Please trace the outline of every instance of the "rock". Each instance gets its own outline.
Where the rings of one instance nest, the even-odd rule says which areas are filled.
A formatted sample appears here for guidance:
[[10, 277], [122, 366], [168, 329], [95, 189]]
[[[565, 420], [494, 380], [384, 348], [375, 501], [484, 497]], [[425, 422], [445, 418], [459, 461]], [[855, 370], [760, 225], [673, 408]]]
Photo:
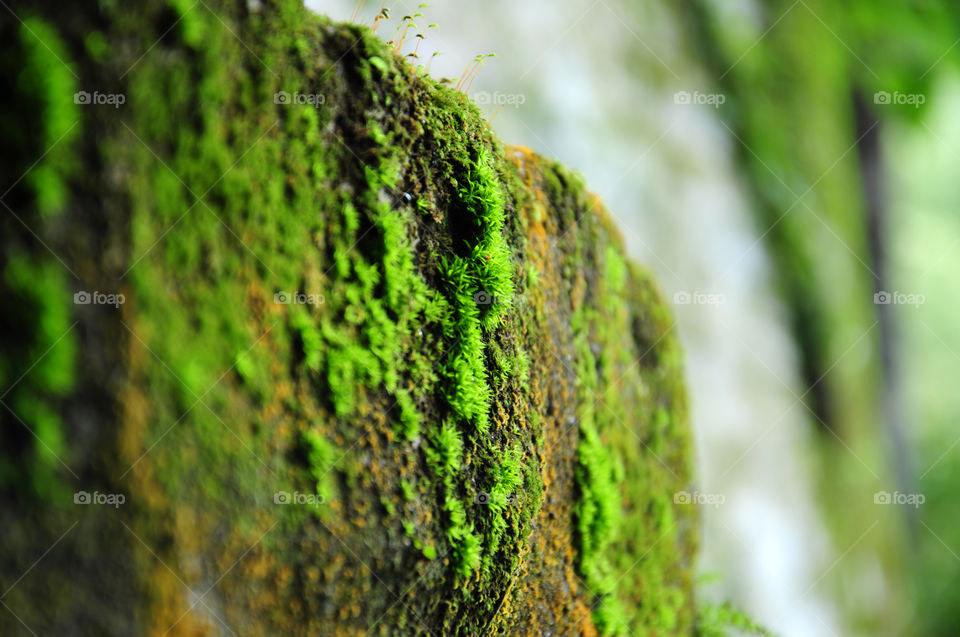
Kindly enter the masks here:
[[467, 97], [416, 72], [365, 27], [331, 24], [293, 2], [246, 2], [79, 6], [13, 3], [24, 23], [3, 24], [2, 68], [17, 99], [4, 104], [4, 173], [12, 179], [3, 226], [3, 385], [0, 573], [6, 589], [1, 634], [117, 635], [588, 634], [682, 634], [692, 632], [695, 513], [674, 495], [689, 488], [690, 449], [680, 353], [671, 315], [648, 272], [627, 261], [616, 228], [576, 174], [523, 148], [503, 148]]

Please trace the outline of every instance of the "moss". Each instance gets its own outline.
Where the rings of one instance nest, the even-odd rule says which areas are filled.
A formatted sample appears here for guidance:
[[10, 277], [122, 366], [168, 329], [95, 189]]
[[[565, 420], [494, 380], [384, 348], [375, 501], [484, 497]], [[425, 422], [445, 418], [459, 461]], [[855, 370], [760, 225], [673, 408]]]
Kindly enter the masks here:
[[770, 637], [771, 633], [740, 612], [728, 605], [704, 605], [699, 609], [695, 634], [699, 637], [727, 637], [731, 635], [753, 635], [763, 637]]
[[311, 469], [311, 473], [316, 482], [316, 493], [332, 500], [336, 494], [330, 475], [338, 456], [336, 446], [315, 431], [309, 430], [304, 432], [303, 439], [307, 449], [308, 459]]
[[487, 152], [481, 147], [479, 155], [467, 172], [466, 185], [460, 188], [460, 195], [468, 210], [474, 216], [479, 232], [479, 239], [471, 248], [471, 267], [468, 276], [475, 287], [474, 300], [480, 306], [483, 328], [492, 329], [499, 325], [505, 307], [510, 304], [514, 290], [512, 275], [514, 270], [510, 257], [510, 250], [503, 236], [504, 214], [503, 196]]
[[[29, 380], [55, 394], [63, 395], [75, 385], [75, 362], [77, 355], [77, 345], [75, 337], [71, 334], [72, 302], [73, 296], [66, 284], [63, 270], [50, 262], [38, 262], [22, 254], [13, 257], [7, 262], [3, 272], [3, 279], [15, 299], [10, 305], [19, 305], [25, 310], [24, 314], [36, 317], [36, 342], [30, 344], [29, 355], [33, 361], [28, 370], [23, 370]], [[15, 379], [16, 369], [4, 369], [4, 379], [12, 383]]]
[[586, 321], [588, 312], [584, 312], [574, 316], [572, 327], [577, 337], [576, 345], [579, 363], [579, 378], [585, 385], [584, 399], [579, 408], [580, 439], [577, 451], [577, 481], [580, 491], [576, 509], [577, 527], [579, 534], [579, 564], [587, 587], [599, 598], [594, 612], [599, 631], [605, 634], [620, 633], [626, 625], [623, 608], [614, 593], [616, 583], [614, 573], [606, 553], [620, 523], [620, 495], [611, 453], [600, 437], [594, 396], [598, 389], [596, 370], [598, 366], [589, 345], [591, 330]]
[[75, 99], [76, 83], [64, 46], [55, 28], [44, 20], [29, 16], [21, 22], [19, 35], [23, 49], [22, 67], [17, 78], [17, 91], [38, 110], [41, 124], [39, 146], [44, 149], [44, 155], [22, 176], [32, 188], [40, 215], [49, 215], [62, 209], [67, 197], [66, 179], [76, 167], [76, 156], [70, 153], [69, 147], [80, 131], [77, 125], [80, 117]]
[[92, 31], [85, 36], [84, 41], [84, 47], [91, 58], [100, 63], [107, 62], [107, 57], [110, 52], [110, 47], [103, 33], [96, 31]]
[[[688, 481], [689, 438], [685, 428], [684, 395], [680, 374], [681, 363], [671, 318], [648, 274], [625, 260], [620, 242], [603, 214], [593, 223], [589, 214], [601, 205], [582, 188], [578, 177], [553, 164], [544, 165], [521, 149], [514, 153], [519, 170], [535, 194], [524, 206], [530, 237], [542, 247], [545, 262], [530, 279], [549, 282], [558, 270], [570, 278], [571, 284], [557, 293], [570, 298], [571, 320], [570, 357], [554, 356], [576, 380], [576, 467], [573, 478], [578, 496], [570, 516], [577, 532], [571, 537], [578, 547], [577, 570], [591, 596], [592, 616], [597, 628], [604, 634], [689, 633], [693, 625], [689, 572], [677, 566], [692, 553], [693, 512], [674, 505], [671, 495]], [[570, 237], [559, 259], [552, 256], [552, 243], [538, 238], [541, 231]], [[544, 218], [543, 209], [570, 212]], [[529, 298], [536, 308], [539, 293]]]
[[[503, 148], [462, 95], [419, 74], [364, 28], [334, 25], [285, 0], [260, 13], [230, 2], [193, 10], [181, 3], [110, 9], [95, 28], [104, 38], [89, 44], [83, 21], [60, 24], [84, 84], [111, 77], [96, 59], [108, 49], [128, 99], [122, 122], [90, 113], [96, 130], [73, 156], [84, 172], [66, 180], [68, 201], [78, 212], [42, 236], [84, 276], [108, 272], [125, 286], [129, 302], [117, 314], [73, 312], [84, 332], [84, 392], [96, 397], [100, 428], [86, 435], [86, 417], [62, 409], [72, 426], [44, 428], [47, 441], [61, 450], [87, 444], [76, 460], [86, 480], [132, 493], [125, 522], [154, 553], [132, 541], [125, 556], [138, 567], [112, 590], [135, 607], [144, 625], [128, 632], [162, 632], [180, 616], [185, 631], [202, 632], [203, 618], [184, 607], [180, 583], [154, 562], [173, 564], [191, 586], [214, 580], [223, 616], [250, 627], [250, 634], [371, 633], [517, 634], [552, 625], [557, 633], [683, 630], [692, 625], [689, 570], [692, 519], [668, 497], [686, 478], [686, 440], [679, 356], [669, 332], [671, 318], [648, 276], [625, 261], [618, 237], [578, 179], [544, 159]], [[78, 615], [68, 608], [55, 618], [36, 607], [24, 619], [47, 633]], [[324, 495], [321, 507], [285, 506], [273, 498], [281, 490]], [[32, 270], [62, 267], [24, 238]], [[46, 378], [37, 389], [76, 401], [70, 382]], [[36, 312], [60, 327], [72, 310], [39, 302]], [[74, 581], [52, 568], [22, 590], [33, 596], [49, 581]], [[276, 99], [281, 91], [325, 98], [299, 104]], [[124, 42], [159, 42], [142, 60]], [[19, 331], [49, 343], [42, 320]], [[632, 359], [650, 350], [652, 358], [634, 369]], [[644, 446], [619, 421], [640, 428]], [[233, 563], [235, 576], [216, 579]], [[39, 525], [54, 534], [55, 519]]]
[[[0, 473], [0, 484], [9, 485], [47, 500], [63, 495], [63, 485], [60, 479], [63, 458], [69, 456], [59, 411], [61, 401], [76, 385], [78, 346], [72, 318], [72, 295], [66, 284], [62, 267], [55, 263], [36, 260], [24, 254], [17, 254], [8, 259], [2, 277], [5, 289], [4, 307], [17, 309], [20, 320], [28, 320], [33, 328], [29, 340], [11, 344], [6, 351], [0, 371], [0, 381], [4, 385], [3, 401], [21, 431], [4, 431], [4, 445], [16, 461], [8, 463]], [[9, 329], [24, 330], [15, 317], [6, 321]], [[27, 485], [17, 477], [24, 475], [30, 477]]]

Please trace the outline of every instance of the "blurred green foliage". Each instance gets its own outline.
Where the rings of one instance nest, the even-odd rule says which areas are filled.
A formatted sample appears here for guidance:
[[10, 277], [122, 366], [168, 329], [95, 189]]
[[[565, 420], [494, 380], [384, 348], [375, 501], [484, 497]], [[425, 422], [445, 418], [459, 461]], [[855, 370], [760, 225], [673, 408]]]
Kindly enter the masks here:
[[[950, 497], [959, 477], [948, 452], [956, 437], [947, 431], [960, 413], [947, 383], [928, 378], [933, 360], [943, 379], [956, 377], [960, 350], [947, 305], [928, 304], [909, 316], [907, 307], [887, 306], [893, 328], [885, 328], [871, 294], [878, 289], [940, 292], [949, 289], [950, 281], [919, 281], [931, 269], [947, 270], [956, 263], [952, 248], [927, 250], [957, 235], [956, 197], [949, 171], [941, 170], [939, 182], [931, 180], [930, 146], [939, 144], [929, 127], [931, 104], [943, 94], [940, 87], [960, 69], [960, 5], [953, 2], [779, 0], [756, 3], [749, 7], [711, 0], [686, 0], [686, 15], [703, 63], [727, 99], [719, 115], [733, 138], [753, 196], [758, 232], [762, 235], [801, 355], [811, 422], [822, 432], [820, 499], [830, 522], [838, 555], [850, 547], [841, 567], [825, 582], [853, 629], [866, 634], [952, 635], [960, 618], [960, 596], [950, 584], [960, 571], [960, 534], [950, 530]], [[886, 426], [889, 392], [901, 393], [898, 378], [905, 378], [906, 423], [924, 423], [912, 438], [919, 489], [927, 498], [912, 524], [909, 512], [874, 506], [870, 493], [899, 484], [889, 448], [898, 444]], [[879, 563], [889, 602], [868, 599], [863, 575]], [[879, 249], [868, 240], [878, 227], [868, 214], [869, 198], [877, 196], [889, 217], [889, 227], [880, 226]], [[880, 364], [885, 338], [905, 361], [885, 377]], [[879, 194], [865, 176], [864, 164], [876, 160], [882, 168]], [[941, 166], [957, 167], [957, 155], [938, 152]], [[917, 204], [938, 188], [941, 200], [918, 210]], [[870, 137], [879, 138], [879, 157], [871, 156]], [[888, 182], [903, 191], [890, 204]], [[892, 249], [896, 256], [886, 264], [884, 254]], [[875, 519], [883, 523], [862, 535]], [[913, 145], [911, 155], [894, 151]]]

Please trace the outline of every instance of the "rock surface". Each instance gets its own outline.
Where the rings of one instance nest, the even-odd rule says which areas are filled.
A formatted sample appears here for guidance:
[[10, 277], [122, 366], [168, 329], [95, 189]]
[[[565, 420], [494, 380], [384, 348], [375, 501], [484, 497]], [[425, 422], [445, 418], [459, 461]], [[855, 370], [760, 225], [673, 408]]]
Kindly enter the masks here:
[[681, 358], [671, 315], [648, 272], [626, 261], [617, 231], [575, 174], [525, 149], [502, 146], [466, 96], [416, 71], [367, 28], [332, 24], [292, 2], [155, 3], [90, 8], [45, 2], [10, 5], [22, 21], [2, 22], [1, 69], [15, 99], [2, 104], [5, 185], [0, 293], [4, 307], [0, 489], [2, 634], [118, 635], [515, 634], [689, 634], [694, 627], [695, 510], [675, 495], [689, 489], [690, 461]]

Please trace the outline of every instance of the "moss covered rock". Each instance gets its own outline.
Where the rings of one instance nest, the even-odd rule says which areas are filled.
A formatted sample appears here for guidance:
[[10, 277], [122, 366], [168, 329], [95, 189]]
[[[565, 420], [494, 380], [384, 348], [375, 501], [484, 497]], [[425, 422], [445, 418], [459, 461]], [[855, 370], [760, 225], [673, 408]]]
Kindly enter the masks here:
[[576, 175], [526, 149], [502, 146], [466, 97], [415, 70], [366, 28], [333, 24], [293, 2], [171, 2], [82, 6], [48, 2], [11, 4], [21, 21], [1, 22], [0, 69], [13, 100], [4, 103], [2, 299], [4, 310], [0, 471], [2, 634], [164, 635], [545, 634], [684, 634], [692, 631], [695, 512], [673, 496], [689, 483], [689, 443], [680, 355], [670, 313], [648, 273], [627, 261], [618, 232]]

